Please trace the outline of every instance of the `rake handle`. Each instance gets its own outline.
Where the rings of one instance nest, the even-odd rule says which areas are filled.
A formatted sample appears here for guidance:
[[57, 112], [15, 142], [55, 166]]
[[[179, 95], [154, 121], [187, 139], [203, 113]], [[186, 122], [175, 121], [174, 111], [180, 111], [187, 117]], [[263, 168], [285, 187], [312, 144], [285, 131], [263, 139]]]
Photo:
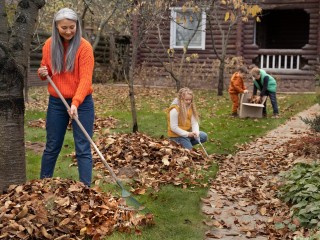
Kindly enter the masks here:
[[[80, 128], [82, 132], [83, 132], [87, 139], [94, 148], [96, 152], [97, 152], [103, 163], [107, 168], [110, 173], [119, 186], [122, 188], [122, 184], [121, 184], [119, 179], [116, 176], [112, 169], [106, 161], [102, 154], [87, 132], [85, 129], [77, 116], [72, 117], [72, 119], [74, 119]], [[71, 109], [69, 105], [64, 98], [59, 90], [54, 83], [49, 75], [46, 76], [46, 77], [48, 81], [54, 89], [57, 94], [64, 104], [68, 111]]]
[[200, 138], [196, 138], [199, 143], [201, 146], [207, 157], [210, 158], [207, 152], [202, 144], [200, 140]]
[[207, 152], [201, 142], [199, 141], [200, 144], [207, 157], [210, 158]]

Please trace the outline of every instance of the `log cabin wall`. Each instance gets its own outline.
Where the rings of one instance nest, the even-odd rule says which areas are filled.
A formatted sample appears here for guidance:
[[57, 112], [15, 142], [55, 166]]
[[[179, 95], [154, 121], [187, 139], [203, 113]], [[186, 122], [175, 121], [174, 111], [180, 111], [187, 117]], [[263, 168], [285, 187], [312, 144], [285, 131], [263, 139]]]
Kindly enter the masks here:
[[[144, 86], [163, 86], [176, 87], [176, 82], [164, 68], [162, 62], [168, 66], [169, 58], [167, 51], [170, 47], [170, 21], [161, 23], [159, 27], [161, 29], [162, 43], [159, 43], [159, 33], [156, 27], [148, 31], [147, 47], [141, 47], [139, 50], [139, 58], [138, 62], [142, 67], [143, 71], [140, 76], [135, 79], [135, 84], [140, 84]], [[212, 39], [209, 30], [209, 22], [207, 18], [206, 23], [205, 49], [188, 49], [187, 56], [198, 55], [198, 59], [191, 59], [190, 63], [187, 63], [182, 72], [182, 86], [187, 86], [191, 88], [217, 89], [218, 79], [217, 58], [214, 52]], [[236, 27], [231, 32], [227, 48], [227, 55], [232, 56], [236, 56], [237, 41]], [[217, 25], [213, 26], [214, 43], [218, 53], [221, 54], [222, 44], [222, 40], [221, 33]], [[173, 66], [177, 72], [183, 51], [182, 49], [174, 49], [174, 58], [177, 60]], [[223, 21], [225, 12], [220, 12], [219, 15], [223, 30], [227, 30], [229, 24], [224, 24]], [[224, 86], [225, 90], [228, 86], [230, 77], [230, 73], [225, 73], [226, 79]], [[170, 12], [168, 12], [168, 20], [170, 16]]]
[[[278, 81], [278, 91], [283, 92], [311, 92], [315, 90], [314, 66], [318, 64], [319, 50], [319, 21], [320, 0], [284, 0], [280, 1], [270, 0], [264, 0], [260, 5], [263, 10], [262, 19], [261, 23], [255, 23], [251, 21], [243, 25], [242, 38], [242, 48], [240, 53], [244, 58], [248, 65], [253, 64], [257, 65], [276, 77]], [[259, 28], [259, 24], [264, 23], [265, 27], [264, 31]], [[276, 18], [273, 20], [269, 19], [272, 17]]]
[[[229, 40], [227, 51], [227, 56], [239, 56], [244, 58], [245, 62], [248, 66], [256, 65], [264, 69], [269, 73], [275, 76], [278, 81], [278, 92], [312, 92], [315, 90], [314, 65], [318, 63], [320, 36], [319, 16], [320, 0], [284, 0], [280, 1], [272, 0], [261, 0], [259, 4], [267, 15], [277, 14], [276, 15], [283, 26], [291, 26], [298, 31], [288, 30], [287, 32], [291, 36], [281, 36], [281, 32], [277, 34], [267, 30], [269, 24], [265, 23], [264, 30], [268, 36], [264, 36], [260, 33], [259, 38], [264, 39], [264, 46], [257, 45], [257, 28], [256, 23], [252, 20], [246, 23], [240, 21], [237, 27], [233, 31]], [[170, 45], [170, 21], [161, 26], [163, 34], [162, 39], [164, 48], [159, 44], [158, 37], [158, 33], [156, 29], [149, 31], [149, 38], [147, 44], [152, 50], [157, 53], [157, 57], [148, 49], [144, 47], [140, 48], [138, 61], [145, 70], [137, 79], [134, 83], [149, 86], [168, 86], [175, 87], [176, 83], [170, 75], [164, 71], [161, 62], [167, 63], [168, 56], [166, 52]], [[214, 53], [207, 20], [206, 22], [207, 26], [205, 50], [188, 50], [188, 55], [194, 54], [198, 54], [199, 58], [191, 63], [183, 72], [184, 85], [194, 88], [217, 89], [217, 70], [213, 71], [213, 62], [217, 59]], [[215, 46], [221, 54], [221, 34], [217, 27], [214, 26]], [[225, 72], [224, 89], [227, 89], [231, 73]], [[175, 49], [175, 56], [179, 59], [182, 53], [181, 49]], [[286, 21], [292, 14], [298, 18], [295, 22]], [[308, 22], [307, 30], [304, 24], [298, 28], [299, 21]], [[248, 78], [245, 83], [249, 88], [252, 87], [252, 81]], [[269, 25], [277, 24], [275, 19]], [[274, 43], [272, 38], [276, 38], [278, 42]], [[222, 28], [226, 29], [228, 25], [224, 24]], [[220, 18], [224, 17], [224, 13], [221, 13]], [[269, 18], [262, 15], [263, 19]], [[294, 11], [297, 11], [298, 15], [296, 16]]]
[[42, 56], [42, 47], [46, 39], [50, 37], [51, 35], [50, 33], [40, 32], [36, 34], [35, 34], [33, 39], [31, 43], [30, 57], [29, 61], [28, 78], [28, 86], [42, 86], [47, 84], [47, 82], [45, 81], [41, 81], [38, 76], [37, 74], [37, 70], [39, 67], [41, 62]]

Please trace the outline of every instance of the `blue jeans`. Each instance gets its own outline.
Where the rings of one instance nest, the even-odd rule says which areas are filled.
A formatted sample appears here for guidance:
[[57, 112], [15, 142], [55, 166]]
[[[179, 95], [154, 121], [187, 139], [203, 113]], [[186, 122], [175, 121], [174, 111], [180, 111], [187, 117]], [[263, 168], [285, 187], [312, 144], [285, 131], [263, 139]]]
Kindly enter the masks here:
[[[276, 94], [275, 92], [271, 92], [267, 91], [266, 94], [266, 96], [269, 96], [273, 110], [273, 114], [275, 115], [279, 114], [278, 106], [277, 101]], [[266, 115], [267, 114], [266, 107], [266, 102], [268, 101], [265, 101], [263, 111], [263, 115]]]
[[[49, 101], [46, 120], [46, 146], [42, 157], [40, 178], [48, 178], [52, 177], [57, 159], [62, 147], [66, 131], [70, 118], [66, 108], [62, 101], [58, 98], [50, 96]], [[72, 121], [73, 136], [75, 144], [76, 156], [78, 164], [78, 169], [80, 181], [84, 183], [85, 185], [90, 186], [92, 178], [92, 170], [93, 166], [92, 159], [91, 147], [89, 142], [76, 122]], [[88, 133], [91, 138], [93, 134], [94, 114], [94, 105], [92, 95], [88, 95], [83, 102], [78, 108], [78, 114], [79, 120]], [[69, 105], [71, 104], [71, 99], [66, 99]]]
[[[181, 144], [184, 148], [191, 149], [192, 149], [194, 145], [199, 144], [199, 143], [195, 138], [185, 137], [171, 137], [170, 140], [172, 140], [179, 144]], [[204, 132], [200, 131], [199, 134], [201, 144], [202, 143], [206, 142], [208, 137], [207, 138], [207, 134]]]

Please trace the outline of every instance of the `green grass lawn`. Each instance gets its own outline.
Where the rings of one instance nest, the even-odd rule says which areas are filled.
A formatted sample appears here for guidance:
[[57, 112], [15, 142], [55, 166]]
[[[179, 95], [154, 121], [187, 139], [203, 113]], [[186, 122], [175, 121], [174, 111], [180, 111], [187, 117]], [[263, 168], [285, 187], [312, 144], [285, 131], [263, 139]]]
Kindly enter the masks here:
[[[209, 141], [203, 145], [208, 153], [231, 154], [235, 152], [239, 144], [247, 143], [263, 135], [268, 131], [275, 128], [283, 123], [292, 116], [316, 103], [316, 94], [296, 94], [292, 95], [278, 94], [278, 103], [281, 117], [277, 119], [268, 118], [260, 119], [242, 119], [230, 117], [231, 109], [231, 102], [227, 93], [223, 96], [218, 97], [215, 91], [201, 90], [195, 90], [195, 101], [201, 116], [200, 128], [209, 134]], [[197, 187], [184, 189], [170, 185], [166, 185], [161, 188], [159, 192], [155, 192], [151, 189], [144, 195], [134, 197], [147, 206], [154, 215], [156, 224], [151, 227], [142, 228], [142, 235], [115, 233], [107, 239], [140, 239], [157, 240], [168, 239], [172, 240], [203, 239], [206, 229], [202, 221], [206, 218], [201, 212], [201, 198], [206, 196], [208, 189]], [[139, 131], [155, 138], [166, 137], [166, 116], [165, 111], [175, 96], [175, 89], [165, 89], [135, 88]], [[132, 124], [130, 106], [127, 87], [94, 85], [94, 95], [96, 115], [100, 117], [112, 116], [118, 120], [116, 126], [109, 132], [122, 133], [132, 132]], [[25, 140], [34, 143], [45, 143], [45, 130], [28, 126], [29, 121], [40, 119], [45, 119], [45, 110], [47, 102], [47, 92], [45, 87], [30, 88], [29, 95], [30, 102], [27, 106], [25, 120]], [[67, 131], [63, 148], [56, 165], [55, 176], [78, 180], [78, 173], [76, 167], [71, 166], [72, 161], [70, 154], [74, 152], [72, 132]], [[26, 153], [27, 157], [27, 178], [31, 180], [39, 177], [40, 165], [42, 152], [28, 149]], [[119, 195], [119, 189], [113, 185], [102, 185], [101, 188]], [[212, 181], [217, 170], [217, 165], [213, 162], [209, 176]], [[270, 102], [268, 99], [268, 112], [271, 116], [272, 111]], [[96, 134], [93, 138], [97, 139], [100, 135]]]

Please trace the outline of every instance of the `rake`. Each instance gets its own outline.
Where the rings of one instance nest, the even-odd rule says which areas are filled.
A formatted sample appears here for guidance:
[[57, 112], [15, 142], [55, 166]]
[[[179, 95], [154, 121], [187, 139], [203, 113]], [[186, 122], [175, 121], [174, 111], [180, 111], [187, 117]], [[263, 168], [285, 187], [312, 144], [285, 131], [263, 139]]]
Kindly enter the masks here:
[[209, 156], [207, 152], [202, 144], [200, 140], [200, 138], [196, 138], [196, 139], [201, 146], [203, 150], [207, 157], [208, 159], [209, 157]]
[[[117, 184], [121, 189], [121, 194], [122, 198], [124, 198], [129, 201], [129, 204], [133, 206], [136, 209], [141, 210], [145, 208], [142, 204], [139, 203], [136, 199], [132, 197], [130, 192], [127, 191], [124, 187], [122, 183], [117, 177], [112, 169], [107, 162], [98, 148], [89, 135], [85, 129], [77, 116], [71, 118], [76, 121], [82, 132], [83, 132], [87, 139], [94, 148], [97, 153], [105, 166], [106, 167]], [[52, 80], [50, 76], [47, 75], [46, 77], [48, 81], [54, 89], [64, 104], [68, 111], [71, 109], [69, 105], [64, 98], [61, 93]]]

